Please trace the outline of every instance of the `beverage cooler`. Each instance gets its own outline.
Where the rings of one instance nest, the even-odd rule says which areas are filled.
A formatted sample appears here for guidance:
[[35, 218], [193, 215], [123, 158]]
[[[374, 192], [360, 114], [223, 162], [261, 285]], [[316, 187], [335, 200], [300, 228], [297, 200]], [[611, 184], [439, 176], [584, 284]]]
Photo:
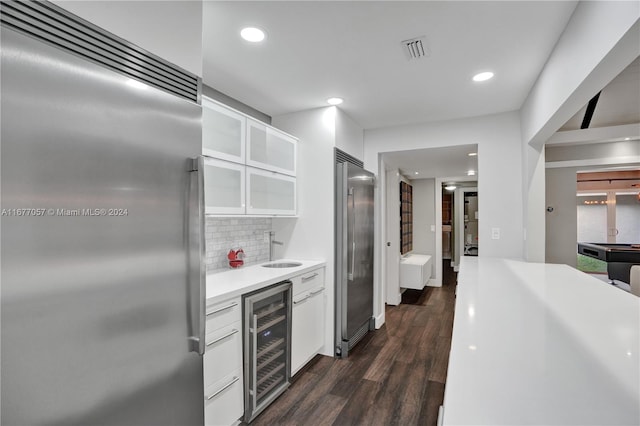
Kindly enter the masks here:
[[243, 296], [244, 343], [245, 409], [244, 419], [247, 423], [251, 421], [274, 400], [287, 389], [290, 383], [291, 361], [291, 299], [292, 285], [291, 281], [284, 281], [269, 287]]

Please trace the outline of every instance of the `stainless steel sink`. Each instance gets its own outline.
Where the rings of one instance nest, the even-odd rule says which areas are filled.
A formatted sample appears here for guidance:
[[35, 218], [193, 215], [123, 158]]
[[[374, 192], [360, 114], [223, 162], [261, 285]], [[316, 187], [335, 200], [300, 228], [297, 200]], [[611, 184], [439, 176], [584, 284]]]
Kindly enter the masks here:
[[271, 268], [288, 268], [297, 267], [302, 265], [302, 263], [296, 262], [274, 262], [276, 263], [263, 264], [262, 267]]

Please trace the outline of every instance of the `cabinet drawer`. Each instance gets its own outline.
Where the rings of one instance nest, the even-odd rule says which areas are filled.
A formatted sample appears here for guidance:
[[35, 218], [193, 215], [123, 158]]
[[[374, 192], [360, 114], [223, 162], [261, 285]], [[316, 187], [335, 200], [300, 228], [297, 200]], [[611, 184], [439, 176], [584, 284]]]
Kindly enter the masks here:
[[219, 380], [229, 372], [237, 369], [241, 369], [242, 365], [242, 322], [239, 321], [229, 326], [221, 328], [212, 333], [207, 334], [205, 338], [206, 345], [203, 359], [204, 379], [205, 388], [209, 385]]
[[243, 414], [244, 407], [243, 400], [243, 384], [241, 370], [236, 370], [210, 386], [205, 386], [204, 404], [205, 418], [205, 425], [214, 426], [233, 425]]
[[206, 311], [206, 335], [218, 329], [229, 325], [242, 319], [241, 314], [241, 298], [235, 298], [207, 306]]
[[295, 296], [307, 291], [314, 289], [314, 292], [319, 287], [324, 287], [324, 268], [319, 268], [314, 270], [313, 270], [295, 277], [292, 280], [293, 288], [292, 292], [294, 300], [297, 298]]

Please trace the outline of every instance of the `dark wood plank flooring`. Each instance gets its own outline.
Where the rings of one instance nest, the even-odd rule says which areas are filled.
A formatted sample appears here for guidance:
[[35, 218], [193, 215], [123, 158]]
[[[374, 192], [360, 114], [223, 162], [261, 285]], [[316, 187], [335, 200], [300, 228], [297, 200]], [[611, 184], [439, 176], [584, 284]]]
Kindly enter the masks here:
[[404, 292], [401, 306], [386, 306], [386, 323], [380, 329], [368, 334], [354, 349], [346, 360], [318, 356], [294, 377], [291, 387], [250, 424], [257, 426], [288, 425], [332, 425], [336, 426], [349, 425], [436, 425], [439, 405], [442, 405], [451, 340], [455, 299], [456, 274], [445, 259], [443, 266], [443, 286], [439, 288], [428, 287], [422, 291], [408, 290]]

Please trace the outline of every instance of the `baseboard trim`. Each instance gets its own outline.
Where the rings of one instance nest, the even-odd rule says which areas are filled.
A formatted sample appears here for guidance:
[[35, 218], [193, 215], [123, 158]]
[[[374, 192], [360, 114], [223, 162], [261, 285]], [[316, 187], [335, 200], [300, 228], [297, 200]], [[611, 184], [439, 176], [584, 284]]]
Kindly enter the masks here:
[[437, 280], [432, 278], [433, 279], [429, 279], [426, 285], [426, 286], [435, 287], [442, 287], [442, 282], [441, 280]]
[[383, 311], [381, 314], [375, 317], [375, 328], [378, 329], [382, 327], [382, 326], [385, 322], [385, 314]]
[[394, 299], [390, 298], [388, 298], [386, 303], [390, 305], [396, 306], [400, 304], [402, 299], [401, 292], [399, 292]]

